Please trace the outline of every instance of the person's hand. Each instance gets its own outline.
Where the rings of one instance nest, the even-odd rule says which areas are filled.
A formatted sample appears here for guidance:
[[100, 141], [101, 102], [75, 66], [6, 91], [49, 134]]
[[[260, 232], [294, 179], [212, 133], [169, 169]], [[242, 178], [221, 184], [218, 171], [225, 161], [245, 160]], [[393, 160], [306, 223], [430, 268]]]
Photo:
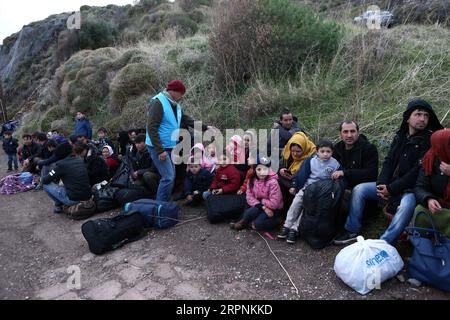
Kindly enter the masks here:
[[217, 189], [212, 192], [216, 195], [219, 195], [223, 194], [223, 189]]
[[132, 177], [135, 181], [138, 177], [138, 176], [137, 172], [133, 172], [132, 175]]
[[287, 180], [292, 180], [293, 177], [292, 174], [290, 174], [286, 168], [284, 168], [280, 170], [280, 175], [284, 178], [289, 179]]
[[193, 201], [193, 195], [188, 195], [186, 198], [187, 201], [189, 202]]
[[244, 191], [241, 190], [237, 191], [238, 196], [239, 195], [242, 195], [244, 193], [242, 192]]
[[193, 192], [193, 195], [199, 195], [200, 193], [200, 192], [196, 190], [196, 191]]
[[440, 167], [441, 172], [448, 176], [450, 176], [450, 164], [444, 163], [446, 162], [441, 162]]
[[344, 176], [344, 172], [342, 171], [335, 171], [331, 176], [332, 179], [335, 180], [339, 179], [339, 178]]
[[23, 161], [23, 166], [25, 167], [29, 165], [30, 161], [28, 159]]
[[428, 199], [427, 204], [428, 202], [428, 207], [431, 213], [433, 214], [437, 214], [442, 211], [442, 208], [440, 204], [437, 200], [433, 199]]
[[167, 152], [165, 150], [163, 153], [159, 154], [159, 160], [162, 161], [166, 161], [168, 156]]
[[378, 185], [377, 188], [377, 195], [383, 199], [385, 200], [389, 200], [390, 194], [388, 190], [386, 185]]
[[275, 123], [277, 122], [273, 123], [272, 129], [276, 129], [280, 127], [279, 123]]
[[266, 214], [269, 218], [272, 218], [274, 215], [273, 209], [272, 211], [271, 209], [264, 206], [263, 209]]
[[296, 189], [294, 188], [290, 188], [289, 191], [290, 194], [295, 195], [296, 193]]

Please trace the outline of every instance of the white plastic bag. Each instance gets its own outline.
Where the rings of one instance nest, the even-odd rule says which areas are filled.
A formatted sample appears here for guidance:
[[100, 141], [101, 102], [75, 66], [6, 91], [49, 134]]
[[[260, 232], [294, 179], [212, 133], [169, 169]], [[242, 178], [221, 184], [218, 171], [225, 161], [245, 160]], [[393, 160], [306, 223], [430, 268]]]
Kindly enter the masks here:
[[364, 237], [359, 236], [356, 243], [346, 247], [340, 251], [335, 260], [334, 269], [338, 277], [360, 294], [366, 294], [376, 288], [381, 290], [381, 283], [395, 276], [403, 268], [404, 264], [402, 259], [395, 248], [383, 240], [364, 240]]

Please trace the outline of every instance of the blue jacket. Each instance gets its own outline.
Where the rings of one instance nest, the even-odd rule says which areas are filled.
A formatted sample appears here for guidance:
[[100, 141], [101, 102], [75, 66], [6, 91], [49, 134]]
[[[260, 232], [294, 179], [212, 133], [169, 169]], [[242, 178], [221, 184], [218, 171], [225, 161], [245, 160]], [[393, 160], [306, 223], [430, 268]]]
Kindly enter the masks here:
[[[314, 155], [305, 160], [302, 164], [299, 171], [296, 174], [294, 178], [293, 185], [293, 186], [296, 190], [296, 192], [303, 188], [311, 174], [311, 160], [316, 156]], [[343, 169], [341, 165], [338, 169], [339, 170]]]
[[75, 122], [75, 126], [74, 133], [76, 135], [86, 135], [86, 136], [90, 141], [92, 138], [92, 128], [90, 123], [88, 119], [84, 118], [85, 119], [78, 120], [78, 118]]
[[185, 196], [192, 195], [194, 191], [198, 191], [201, 193], [208, 190], [213, 180], [214, 175], [207, 170], [202, 168], [196, 176], [189, 171], [187, 172], [184, 181], [184, 186], [183, 190]]

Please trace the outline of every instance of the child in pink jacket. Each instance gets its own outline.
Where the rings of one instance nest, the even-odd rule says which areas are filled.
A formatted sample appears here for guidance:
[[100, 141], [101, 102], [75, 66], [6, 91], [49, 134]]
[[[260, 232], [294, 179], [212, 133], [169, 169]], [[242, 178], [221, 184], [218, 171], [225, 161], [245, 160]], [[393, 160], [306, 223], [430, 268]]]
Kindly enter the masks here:
[[260, 158], [254, 168], [254, 174], [249, 181], [246, 193], [247, 202], [250, 207], [245, 211], [242, 219], [238, 222], [230, 225], [232, 229], [241, 230], [245, 228], [252, 222], [252, 228], [259, 231], [264, 230], [268, 230], [278, 227], [280, 220], [280, 211], [283, 207], [283, 199], [276, 175], [270, 168], [270, 160], [266, 158]]

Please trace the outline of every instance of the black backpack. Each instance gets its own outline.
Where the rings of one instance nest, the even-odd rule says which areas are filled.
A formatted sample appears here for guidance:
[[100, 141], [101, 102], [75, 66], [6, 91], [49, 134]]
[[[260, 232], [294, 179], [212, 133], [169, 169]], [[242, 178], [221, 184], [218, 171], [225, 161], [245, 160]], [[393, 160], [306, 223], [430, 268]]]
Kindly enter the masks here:
[[314, 249], [321, 249], [327, 246], [333, 239], [336, 236], [339, 213], [344, 189], [342, 185], [342, 179], [335, 181], [329, 179], [318, 181], [312, 184], [305, 189], [303, 200], [303, 212], [300, 223], [299, 230], [300, 236]]
[[119, 205], [116, 201], [114, 195], [120, 189], [112, 187], [108, 185], [104, 185], [106, 186], [101, 186], [100, 190], [95, 186], [93, 187], [92, 192], [96, 206], [96, 212], [99, 213], [109, 211], [114, 209], [118, 207]]
[[239, 218], [247, 207], [246, 195], [229, 194], [227, 195], [212, 195], [206, 199], [207, 217], [208, 221], [213, 224], [224, 222], [230, 220]]
[[145, 221], [141, 214], [135, 211], [121, 213], [117, 217], [109, 219], [100, 219], [88, 221], [82, 225], [82, 234], [88, 243], [90, 251], [96, 255], [100, 255], [110, 251], [115, 250], [128, 243], [136, 241], [142, 238], [145, 234]]

